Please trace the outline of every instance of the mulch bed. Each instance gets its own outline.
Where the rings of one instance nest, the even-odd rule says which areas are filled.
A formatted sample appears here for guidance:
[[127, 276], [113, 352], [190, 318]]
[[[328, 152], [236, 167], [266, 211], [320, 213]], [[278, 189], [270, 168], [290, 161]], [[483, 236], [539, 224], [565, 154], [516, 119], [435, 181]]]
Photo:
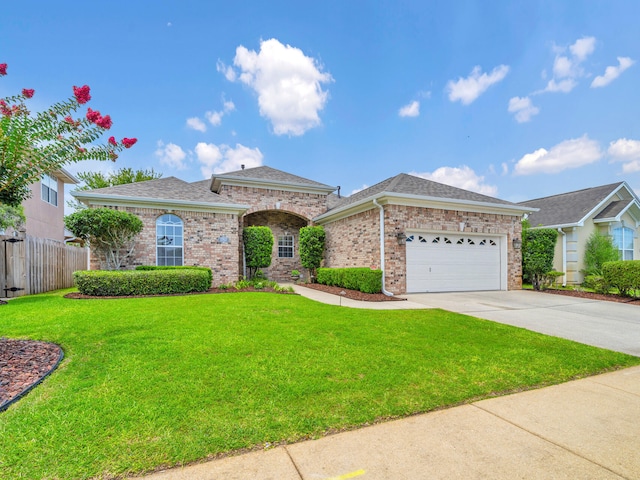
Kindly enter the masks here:
[[565, 290], [547, 289], [542, 292], [544, 293], [568, 296], [588, 299], [631, 304], [640, 306], [640, 298], [632, 298], [611, 294], [599, 294], [591, 292], [587, 292], [574, 290]]
[[50, 374], [58, 365], [63, 357], [63, 352], [60, 346], [52, 343], [27, 340], [12, 340], [0, 337], [0, 413], [28, 392]]
[[317, 290], [354, 300], [374, 302], [391, 301], [403, 301], [407, 299], [393, 296], [395, 297], [388, 296], [382, 293], [365, 293], [358, 291], [346, 289], [340, 287], [317, 284], [301, 284], [300, 286]]

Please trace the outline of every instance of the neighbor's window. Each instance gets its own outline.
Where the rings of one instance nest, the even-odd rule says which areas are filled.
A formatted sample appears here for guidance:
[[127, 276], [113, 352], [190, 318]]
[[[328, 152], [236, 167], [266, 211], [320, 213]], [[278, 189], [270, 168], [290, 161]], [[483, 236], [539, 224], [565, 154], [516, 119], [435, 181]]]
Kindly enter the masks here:
[[183, 222], [178, 216], [171, 214], [166, 214], [159, 217], [156, 222], [156, 240], [157, 262], [157, 266], [179, 266], [183, 265]]
[[293, 258], [294, 254], [294, 237], [291, 235], [284, 235], [278, 237], [278, 258]]
[[618, 227], [613, 229], [613, 242], [616, 247], [619, 251], [621, 260], [633, 260], [633, 246], [634, 248], [633, 229], [626, 227]]
[[57, 179], [54, 177], [44, 174], [43, 174], [41, 178], [41, 196], [42, 200], [52, 205], [57, 206], [58, 204]]

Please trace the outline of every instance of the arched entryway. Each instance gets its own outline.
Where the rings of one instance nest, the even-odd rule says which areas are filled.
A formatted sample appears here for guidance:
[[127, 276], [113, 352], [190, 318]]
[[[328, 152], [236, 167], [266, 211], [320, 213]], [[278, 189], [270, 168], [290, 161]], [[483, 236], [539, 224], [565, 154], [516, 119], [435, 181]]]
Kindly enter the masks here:
[[301, 216], [289, 212], [278, 210], [266, 210], [248, 214], [243, 217], [243, 227], [254, 226], [266, 226], [270, 228], [274, 237], [271, 267], [261, 269], [269, 280], [282, 281], [289, 281], [291, 277], [291, 271], [295, 269], [303, 272], [304, 270], [300, 262], [299, 249], [299, 228], [309, 225], [309, 220]]

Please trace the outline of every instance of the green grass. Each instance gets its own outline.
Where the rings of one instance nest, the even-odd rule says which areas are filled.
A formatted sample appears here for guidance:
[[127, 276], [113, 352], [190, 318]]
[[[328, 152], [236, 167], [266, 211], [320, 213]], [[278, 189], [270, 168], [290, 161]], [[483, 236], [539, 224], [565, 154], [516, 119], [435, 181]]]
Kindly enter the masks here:
[[638, 358], [440, 310], [386, 311], [360, 310], [323, 305], [298, 296], [261, 293], [242, 293], [113, 300], [68, 300], [59, 292], [14, 299], [0, 308], [0, 336], [45, 340], [62, 344], [66, 357], [57, 371], [24, 398], [0, 415], [0, 478], [63, 479], [120, 476], [193, 461], [224, 452], [265, 444], [319, 436], [327, 431], [430, 410], [511, 391], [562, 382], [569, 379], [640, 363]]

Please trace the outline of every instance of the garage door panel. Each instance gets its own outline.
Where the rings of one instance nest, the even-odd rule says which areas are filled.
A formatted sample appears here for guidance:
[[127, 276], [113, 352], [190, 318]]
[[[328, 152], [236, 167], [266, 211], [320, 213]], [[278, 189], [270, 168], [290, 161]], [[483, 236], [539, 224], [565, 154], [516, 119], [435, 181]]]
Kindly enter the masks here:
[[462, 235], [442, 234], [413, 234], [408, 237], [407, 248], [407, 289], [409, 293], [418, 292], [468, 291], [479, 290], [499, 290], [501, 286], [501, 275], [502, 271], [500, 247], [500, 237], [474, 237]]

